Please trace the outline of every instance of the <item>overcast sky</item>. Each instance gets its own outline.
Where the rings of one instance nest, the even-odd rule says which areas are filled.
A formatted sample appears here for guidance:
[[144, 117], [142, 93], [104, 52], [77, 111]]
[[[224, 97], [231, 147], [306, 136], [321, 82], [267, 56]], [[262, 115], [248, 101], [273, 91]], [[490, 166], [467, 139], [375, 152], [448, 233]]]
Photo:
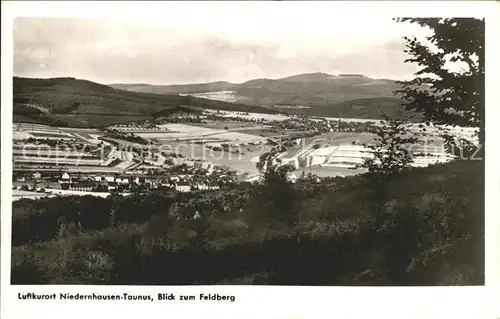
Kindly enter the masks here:
[[389, 17], [359, 17], [352, 13], [339, 10], [323, 10], [313, 6], [287, 5], [280, 1], [264, 10], [259, 6], [200, 6], [187, 8], [181, 5], [173, 6], [163, 16], [137, 17], [132, 20], [41, 18], [17, 18], [14, 24], [14, 76], [53, 77], [68, 76], [92, 80], [102, 83], [129, 83], [178, 84], [217, 81], [241, 82], [256, 78], [277, 78], [300, 73], [323, 72], [332, 74], [345, 73], [357, 73], [376, 78], [409, 78], [416, 69], [415, 65], [404, 63], [405, 55], [403, 51], [402, 36], [415, 34], [420, 35], [426, 32], [412, 25], [394, 23]]

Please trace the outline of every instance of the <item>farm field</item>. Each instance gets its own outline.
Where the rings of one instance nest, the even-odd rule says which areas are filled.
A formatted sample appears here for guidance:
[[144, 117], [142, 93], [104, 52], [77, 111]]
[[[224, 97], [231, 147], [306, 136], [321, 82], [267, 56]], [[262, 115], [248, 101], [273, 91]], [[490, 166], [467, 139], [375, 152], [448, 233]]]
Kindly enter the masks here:
[[15, 201], [23, 199], [33, 199], [33, 200], [41, 198], [49, 197], [53, 197], [56, 195], [53, 195], [45, 193], [41, 193], [29, 191], [18, 190], [16, 189], [17, 190], [12, 190], [12, 201]]
[[61, 147], [55, 147], [43, 144], [39, 145], [33, 144], [24, 144], [20, 141], [16, 141], [12, 148], [13, 163], [20, 165], [31, 164], [40, 166], [41, 165], [55, 166], [64, 165], [87, 165], [91, 166], [100, 165], [102, 161], [100, 156], [97, 156], [89, 152], [81, 151], [84, 149], [76, 149], [74, 150], [70, 149], [71, 145], [65, 145]]
[[307, 109], [311, 108], [310, 106], [298, 105], [275, 105], [272, 107], [276, 108], [285, 109]]
[[213, 129], [225, 129], [226, 126], [229, 130], [242, 129], [263, 129], [268, 127], [260, 124], [249, 123], [234, 121], [209, 121], [211, 122], [197, 123], [193, 123], [190, 125], [201, 127]]
[[96, 158], [96, 156], [93, 156], [88, 153], [73, 151], [68, 151], [57, 149], [13, 149], [13, 156], [34, 156], [38, 157], [59, 158]]
[[72, 136], [67, 134], [59, 133], [40, 132], [30, 132], [29, 134], [33, 135], [36, 139], [37, 137], [44, 138], [49, 138], [66, 139], [70, 139], [74, 137]]
[[270, 146], [264, 144], [252, 146], [242, 146], [241, 149], [243, 153], [236, 153], [214, 151], [198, 144], [188, 144], [180, 142], [169, 142], [163, 145], [165, 147], [165, 151], [173, 151], [184, 156], [187, 159], [198, 159], [220, 165], [225, 166], [240, 172], [259, 173], [255, 166], [256, 162], [252, 159], [270, 150]]
[[76, 137], [72, 135], [60, 133], [47, 132], [41, 131], [13, 131], [13, 140], [23, 140], [31, 138], [36, 139], [62, 140], [69, 140], [76, 139]]
[[249, 129], [241, 128], [243, 129], [238, 129], [237, 132], [255, 135], [258, 136], [265, 138], [277, 137], [281, 137], [292, 134], [297, 133], [301, 133], [300, 131], [296, 131], [288, 130], [285, 132], [278, 132], [274, 131], [270, 128], [261, 128], [263, 129], [257, 128], [247, 128]]
[[21, 157], [14, 158], [14, 164], [24, 164], [22, 163], [30, 164], [30, 163], [34, 164], [55, 166], [63, 164], [70, 165], [78, 166], [82, 165], [93, 166], [98, 166], [102, 162], [100, 158], [93, 159], [75, 158], [47, 158], [32, 156], [23, 156]]
[[[216, 164], [228, 167], [241, 172], [258, 173], [255, 165], [260, 155], [268, 151], [270, 147], [265, 144], [268, 138], [273, 137], [285, 136], [301, 132], [292, 130], [286, 130], [282, 132], [273, 132], [271, 127], [261, 124], [228, 120], [212, 121], [205, 123], [192, 123], [186, 124], [174, 123], [158, 125], [158, 129], [133, 128], [134, 134], [143, 138], [157, 140], [165, 150], [172, 150], [190, 159], [199, 159]], [[128, 156], [124, 154], [110, 154], [107, 160], [81, 152], [58, 151], [50, 149], [38, 151], [39, 146], [35, 145], [35, 149], [30, 151], [29, 146], [22, 149], [16, 144], [13, 155], [18, 168], [30, 169], [57, 166], [58, 169], [62, 168], [67, 169], [73, 166], [81, 167], [83, 171], [102, 172], [123, 171], [137, 164]], [[369, 143], [373, 141], [374, 135], [366, 133], [332, 132], [313, 137], [301, 139], [297, 146], [288, 148], [286, 152], [279, 156], [284, 162], [297, 163], [298, 158], [302, 157], [300, 166], [307, 165], [317, 166], [321, 164], [326, 164], [319, 171], [322, 176], [346, 175], [357, 173], [352, 170], [345, 171], [342, 159], [334, 159], [332, 164], [325, 162], [321, 152], [329, 152], [328, 146], [347, 145]], [[98, 138], [102, 134], [96, 129], [64, 128], [33, 124], [18, 123], [14, 127], [14, 133], [24, 134], [21, 138], [38, 137], [59, 139], [64, 136], [81, 142], [96, 144], [101, 142]], [[280, 115], [252, 113], [246, 114], [235, 112], [219, 112], [229, 116], [240, 116], [253, 119], [262, 118], [269, 120], [285, 119], [290, 117]], [[223, 144], [240, 145], [240, 153], [214, 151], [208, 147], [220, 146]], [[427, 143], [433, 146], [443, 144], [439, 138], [427, 139]], [[121, 144], [136, 146], [143, 146], [138, 144], [119, 140]], [[112, 163], [117, 166], [111, 168], [105, 166]], [[313, 146], [321, 148], [317, 151], [312, 150]], [[118, 130], [130, 128], [117, 126]], [[440, 151], [435, 147], [430, 151]], [[250, 146], [243, 146], [251, 143], [256, 145]], [[120, 163], [116, 163], [115, 159], [120, 159]], [[423, 159], [423, 166], [428, 160]]]
[[223, 143], [228, 141], [232, 141], [237, 144], [244, 143], [249, 143], [251, 142], [256, 143], [265, 142], [264, 138], [260, 136], [238, 132], [234, 132], [223, 129], [215, 129], [191, 125], [181, 124], [165, 124], [158, 127], [165, 128], [173, 132], [159, 133], [138, 133], [137, 135], [146, 139], [157, 139], [162, 145], [172, 141], [202, 141], [208, 139], [215, 141], [211, 143]]
[[222, 111], [206, 110], [204, 111], [208, 114], [215, 114], [222, 117], [236, 117], [249, 120], [259, 120], [276, 121], [280, 121], [290, 119], [290, 116], [279, 114], [275, 114], [253, 113], [248, 113], [228, 111]]
[[364, 123], [373, 122], [377, 124], [379, 124], [383, 121], [379, 119], [371, 119], [351, 118], [347, 118], [327, 117], [320, 117], [318, 118], [325, 119], [331, 121], [337, 121], [353, 123]]
[[[13, 126], [14, 144], [12, 148], [13, 156], [14, 170], [19, 171], [43, 171], [47, 172], [63, 170], [71, 172], [91, 172], [114, 173], [122, 172], [135, 164], [128, 155], [118, 154], [110, 159], [120, 158], [121, 162], [119, 163], [114, 162], [112, 167], [107, 167], [102, 152], [97, 145], [102, 143], [98, 138], [102, 135], [99, 130], [93, 129], [67, 128], [53, 127], [38, 124], [16, 123]], [[31, 139], [53, 140], [56, 142], [63, 139], [62, 145], [49, 145], [44, 142], [40, 144], [25, 141]]]
[[91, 128], [83, 128], [65, 127], [58, 127], [59, 130], [66, 132], [71, 133], [90, 134], [95, 134], [100, 135], [101, 133], [101, 131], [97, 129]]
[[118, 168], [114, 167], [98, 166], [92, 166], [84, 165], [78, 166], [67, 164], [60, 164], [59, 167], [53, 165], [40, 163], [35, 164], [31, 163], [23, 163], [14, 167], [14, 171], [31, 172], [59, 172], [63, 170], [69, 173], [104, 173], [102, 174], [110, 173], [108, 174], [117, 173], [123, 173], [123, 169]]
[[[208, 114], [216, 114], [222, 117], [236, 117], [249, 120], [258, 120], [277, 121], [281, 121], [291, 119], [294, 115], [276, 114], [252, 113], [248, 112], [248, 113], [229, 111], [224, 111], [204, 110]], [[324, 121], [322, 120], [337, 121], [357, 123], [365, 123], [369, 122], [380, 123], [383, 121], [379, 119], [350, 118], [333, 117], [317, 116], [313, 116], [309, 118], [312, 120]]]
[[73, 137], [74, 136], [81, 141], [92, 144], [100, 144], [101, 142], [98, 138], [103, 135], [98, 134], [77, 133], [72, 133]]
[[95, 138], [95, 134], [94, 136], [92, 136], [86, 133], [75, 133], [73, 134], [77, 134], [77, 135], [86, 139], [93, 139]]
[[13, 123], [13, 140], [23, 140], [31, 138], [38, 139], [63, 140], [75, 140], [80, 143], [97, 144], [101, 143], [98, 139], [102, 134], [99, 130], [93, 129], [68, 128], [54, 127], [39, 124], [22, 123]]
[[249, 99], [245, 97], [240, 95], [235, 91], [214, 91], [216, 92], [196, 93], [192, 93], [186, 94], [182, 93], [178, 95], [185, 96], [190, 96], [212, 100], [228, 102], [242, 102], [246, 100], [248, 100]]

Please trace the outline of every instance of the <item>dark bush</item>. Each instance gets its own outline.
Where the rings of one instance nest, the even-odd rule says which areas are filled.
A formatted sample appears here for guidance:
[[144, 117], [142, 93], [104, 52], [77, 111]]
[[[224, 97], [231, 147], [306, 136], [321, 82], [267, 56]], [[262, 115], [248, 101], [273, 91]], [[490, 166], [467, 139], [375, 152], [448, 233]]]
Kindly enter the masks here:
[[12, 283], [58, 283], [152, 285], [173, 284], [219, 284], [326, 285], [476, 285], [484, 283], [484, 219], [483, 180], [479, 173], [482, 163], [470, 162], [452, 163], [404, 172], [394, 178], [385, 190], [392, 196], [380, 206], [373, 205], [370, 190], [371, 183], [363, 176], [329, 179], [317, 182], [315, 178], [304, 178], [293, 184], [287, 182], [285, 171], [269, 170], [261, 185], [235, 185], [220, 191], [204, 191], [188, 193], [162, 193], [124, 197], [115, 195], [104, 199], [89, 197], [67, 197], [17, 201], [13, 203], [12, 230], [13, 250]]

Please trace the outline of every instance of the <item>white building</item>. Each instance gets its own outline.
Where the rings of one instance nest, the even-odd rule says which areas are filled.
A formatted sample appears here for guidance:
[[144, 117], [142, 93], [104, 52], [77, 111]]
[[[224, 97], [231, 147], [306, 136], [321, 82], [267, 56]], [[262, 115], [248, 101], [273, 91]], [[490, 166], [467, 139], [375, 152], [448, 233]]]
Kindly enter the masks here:
[[108, 182], [115, 182], [115, 177], [113, 176], [107, 175], [109, 176], [105, 176], [105, 181]]
[[175, 187], [176, 191], [183, 192], [190, 192], [191, 190], [191, 186], [187, 185], [179, 185]]
[[116, 183], [119, 184], [124, 185], [128, 185], [129, 183], [129, 179], [125, 177], [117, 177], [115, 180]]

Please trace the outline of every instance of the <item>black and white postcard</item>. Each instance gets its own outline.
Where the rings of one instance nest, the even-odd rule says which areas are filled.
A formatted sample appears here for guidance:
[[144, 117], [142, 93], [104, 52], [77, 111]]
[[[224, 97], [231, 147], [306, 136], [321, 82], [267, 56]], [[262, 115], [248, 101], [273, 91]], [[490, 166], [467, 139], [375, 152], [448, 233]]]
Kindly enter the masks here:
[[2, 310], [4, 318], [129, 317], [305, 318], [362, 316], [495, 318], [494, 297], [498, 295], [499, 264], [498, 172], [496, 139], [498, 135], [498, 21], [500, 5], [494, 2], [305, 2], [297, 1], [225, 2], [20, 2], [2, 2]]

